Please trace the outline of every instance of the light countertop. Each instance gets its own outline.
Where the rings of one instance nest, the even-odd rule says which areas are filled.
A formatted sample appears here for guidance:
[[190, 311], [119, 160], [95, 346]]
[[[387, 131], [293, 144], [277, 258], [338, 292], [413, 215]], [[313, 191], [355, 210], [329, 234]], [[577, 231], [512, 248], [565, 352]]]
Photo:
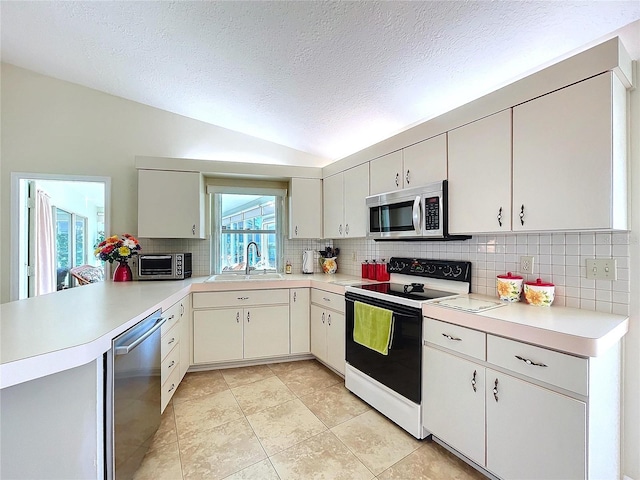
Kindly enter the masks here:
[[624, 336], [628, 330], [628, 317], [611, 314], [558, 306], [542, 307], [532, 306], [524, 302], [502, 303], [497, 298], [470, 293], [470, 298], [500, 303], [501, 306], [476, 313], [470, 313], [450, 308], [433, 303], [423, 305], [423, 315], [435, 319], [505, 337], [585, 357], [599, 356]]
[[218, 291], [284, 288], [313, 287], [340, 294], [344, 294], [344, 282], [360, 281], [357, 277], [338, 274], [334, 275], [316, 274], [291, 274], [280, 280], [216, 282], [204, 282], [210, 277], [198, 277], [180, 281], [144, 281], [115, 283], [110, 281], [97, 283], [0, 305], [0, 389], [85, 364], [94, 360], [110, 349], [112, 339], [160, 308], [167, 309], [192, 291]]

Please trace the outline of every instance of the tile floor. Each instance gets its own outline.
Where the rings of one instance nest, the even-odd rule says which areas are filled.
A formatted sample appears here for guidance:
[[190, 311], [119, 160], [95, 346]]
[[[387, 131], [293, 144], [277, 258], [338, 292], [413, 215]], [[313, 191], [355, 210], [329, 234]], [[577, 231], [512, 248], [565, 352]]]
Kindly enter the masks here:
[[481, 480], [483, 476], [432, 441], [415, 439], [345, 389], [344, 380], [314, 360], [300, 361], [187, 374], [164, 413], [161, 426], [136, 476], [136, 480], [246, 479], [259, 480], [359, 479], [402, 480], [430, 479]]

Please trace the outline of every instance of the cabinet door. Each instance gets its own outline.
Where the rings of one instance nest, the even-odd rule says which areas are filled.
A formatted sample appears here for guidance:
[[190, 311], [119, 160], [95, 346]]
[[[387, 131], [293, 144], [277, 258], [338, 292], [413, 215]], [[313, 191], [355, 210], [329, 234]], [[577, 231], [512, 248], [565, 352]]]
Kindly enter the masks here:
[[447, 179], [447, 137], [445, 133], [423, 141], [403, 149], [403, 163], [402, 178], [404, 188], [410, 188], [419, 186], [434, 182], [438, 182]]
[[204, 231], [204, 186], [201, 174], [197, 172], [185, 172], [150, 170], [138, 170], [138, 236], [149, 238], [205, 238]]
[[249, 307], [244, 309], [244, 359], [285, 355], [289, 355], [289, 308], [286, 304], [277, 306]]
[[367, 228], [368, 212], [366, 205], [366, 198], [369, 194], [369, 164], [365, 163], [357, 167], [344, 171], [344, 209], [345, 237], [355, 238], [356, 237], [365, 237]]
[[334, 311], [326, 310], [327, 330], [327, 354], [326, 363], [343, 375], [345, 374], [346, 340], [345, 335], [346, 324], [344, 315]]
[[464, 455], [480, 465], [485, 465], [485, 368], [476, 364], [430, 347], [424, 347], [423, 352], [423, 425], [425, 429], [451, 446]]
[[486, 468], [501, 478], [510, 479], [553, 480], [586, 479], [586, 404], [577, 400], [498, 372], [486, 369], [486, 395], [487, 461]]
[[344, 236], [344, 203], [343, 180], [343, 172], [335, 175], [328, 177], [323, 180], [323, 214], [324, 238], [339, 238]]
[[[448, 132], [449, 227], [449, 232], [457, 234], [468, 234], [472, 233], [510, 231], [511, 227], [511, 109], [495, 114]], [[537, 184], [538, 189], [545, 184]]]
[[193, 354], [194, 364], [243, 359], [243, 313], [242, 309], [197, 310], [193, 314]]
[[398, 190], [403, 188], [403, 155], [402, 150], [399, 150], [370, 161], [370, 172], [369, 187], [370, 195]]
[[290, 183], [289, 212], [289, 239], [313, 239], [322, 238], [322, 180], [318, 179], [292, 178]]
[[327, 362], [327, 315], [325, 310], [318, 306], [312, 304], [310, 308], [311, 313], [310, 330], [311, 353], [323, 362]]
[[[615, 186], [612, 176], [614, 169], [612, 154], [615, 148], [612, 139], [612, 89], [613, 73], [609, 72], [514, 107], [513, 116], [513, 229], [518, 231], [531, 230], [558, 230], [611, 228], [613, 187], [624, 187], [627, 181]], [[523, 206], [524, 207], [522, 223], [519, 216]]]
[[306, 288], [290, 289], [290, 339], [291, 343], [290, 354], [297, 354], [310, 353], [310, 289]]
[[191, 345], [192, 341], [191, 324], [191, 296], [187, 295], [180, 303], [180, 327], [181, 331], [180, 338], [180, 379], [183, 378], [191, 364]]

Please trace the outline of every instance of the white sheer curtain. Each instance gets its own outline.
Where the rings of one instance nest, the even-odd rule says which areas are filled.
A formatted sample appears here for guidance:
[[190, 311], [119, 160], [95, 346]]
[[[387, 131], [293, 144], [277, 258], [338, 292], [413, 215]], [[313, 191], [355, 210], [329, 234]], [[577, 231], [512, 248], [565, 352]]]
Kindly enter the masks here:
[[54, 234], [54, 229], [51, 204], [49, 196], [43, 190], [37, 190], [36, 197], [36, 256], [35, 263], [36, 295], [40, 295], [50, 293], [56, 291], [55, 245]]

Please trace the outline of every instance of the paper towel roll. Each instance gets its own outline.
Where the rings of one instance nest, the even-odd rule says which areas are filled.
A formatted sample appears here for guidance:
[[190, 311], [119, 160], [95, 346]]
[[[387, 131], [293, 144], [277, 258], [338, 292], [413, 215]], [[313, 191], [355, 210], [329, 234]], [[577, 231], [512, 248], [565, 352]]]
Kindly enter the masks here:
[[314, 272], [314, 251], [310, 250], [303, 251], [302, 273], [313, 274]]

